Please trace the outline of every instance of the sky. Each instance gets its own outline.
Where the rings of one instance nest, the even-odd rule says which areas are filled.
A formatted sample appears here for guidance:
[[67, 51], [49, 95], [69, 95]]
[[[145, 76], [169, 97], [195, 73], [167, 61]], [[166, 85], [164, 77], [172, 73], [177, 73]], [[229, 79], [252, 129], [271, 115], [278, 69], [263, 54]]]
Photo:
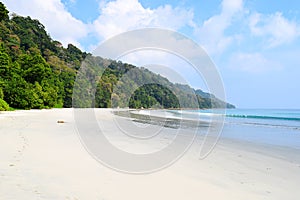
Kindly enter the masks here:
[[[226, 93], [227, 101], [234, 104], [239, 108], [300, 108], [300, 1], [266, 0], [176, 0], [169, 1], [165, 0], [54, 0], [43, 1], [39, 0], [1, 0], [10, 11], [23, 16], [30, 16], [37, 19], [44, 24], [51, 37], [62, 42], [65, 47], [69, 43], [73, 43], [83, 50], [91, 52], [100, 44], [107, 39], [124, 32], [140, 28], [151, 27], [165, 28], [179, 32], [199, 44], [207, 53], [217, 68], [222, 78]], [[193, 87], [205, 89], [201, 80], [189, 73], [185, 77]], [[145, 60], [136, 58], [137, 56], [125, 56], [124, 61], [143, 66]], [[182, 63], [171, 58], [163, 65], [177, 65]]]

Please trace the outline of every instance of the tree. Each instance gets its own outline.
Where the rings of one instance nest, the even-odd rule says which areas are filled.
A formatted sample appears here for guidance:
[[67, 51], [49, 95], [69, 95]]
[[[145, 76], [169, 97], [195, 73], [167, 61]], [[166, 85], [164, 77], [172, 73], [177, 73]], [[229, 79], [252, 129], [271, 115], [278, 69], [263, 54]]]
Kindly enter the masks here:
[[21, 68], [23, 71], [22, 75], [26, 81], [32, 83], [32, 84], [36, 81], [40, 83], [41, 83], [43, 79], [47, 78], [51, 75], [51, 71], [50, 67], [43, 57], [39, 54], [32, 54], [34, 55], [28, 54], [23, 54], [22, 56], [21, 54], [19, 61]]
[[10, 12], [6, 9], [6, 8], [4, 4], [1, 2], [0, 3], [0, 21], [9, 19], [8, 13]]
[[0, 48], [0, 72], [1, 78], [4, 78], [8, 76], [9, 74], [10, 63], [10, 59], [9, 55], [2, 51], [1, 50]]
[[6, 80], [6, 81], [4, 89], [4, 100], [9, 103], [10, 106], [14, 108], [20, 108], [27, 109], [31, 108], [29, 98], [33, 97], [29, 89], [28, 85], [24, 79], [20, 76], [16, 74], [13, 74], [15, 75], [8, 80]]

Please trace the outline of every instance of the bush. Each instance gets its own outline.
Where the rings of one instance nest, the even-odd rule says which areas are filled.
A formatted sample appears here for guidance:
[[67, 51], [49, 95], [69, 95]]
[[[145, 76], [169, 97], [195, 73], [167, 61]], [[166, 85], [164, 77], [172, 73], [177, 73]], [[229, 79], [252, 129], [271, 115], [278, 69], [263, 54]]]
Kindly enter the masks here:
[[9, 109], [9, 105], [2, 99], [0, 99], [0, 111], [8, 111]]

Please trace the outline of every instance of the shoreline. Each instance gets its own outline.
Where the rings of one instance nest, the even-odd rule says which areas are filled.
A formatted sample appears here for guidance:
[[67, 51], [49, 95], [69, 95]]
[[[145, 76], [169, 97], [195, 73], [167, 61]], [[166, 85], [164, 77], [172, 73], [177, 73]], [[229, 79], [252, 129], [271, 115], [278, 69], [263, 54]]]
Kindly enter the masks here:
[[[120, 173], [104, 166], [92, 158], [82, 145], [75, 129], [73, 109], [47, 109], [45, 110], [11, 111], [15, 113], [0, 114], [0, 145], [2, 149], [0, 153], [0, 199], [109, 199], [202, 199], [283, 199], [298, 199], [300, 192], [298, 188], [300, 181], [300, 150], [270, 145], [264, 145], [221, 137], [219, 142], [211, 154], [203, 160], [199, 160], [199, 149], [203, 140], [203, 135], [199, 135], [185, 155], [170, 167], [149, 175], [133, 175]], [[121, 148], [133, 148], [134, 143], [116, 135], [109, 127], [105, 129], [111, 140]], [[113, 122], [110, 113], [110, 109], [97, 109], [97, 119], [109, 124]], [[162, 137], [157, 139], [154, 144], [144, 144], [148, 148], [156, 148], [168, 143], [167, 138]], [[63, 120], [67, 123], [58, 124], [57, 120]]]

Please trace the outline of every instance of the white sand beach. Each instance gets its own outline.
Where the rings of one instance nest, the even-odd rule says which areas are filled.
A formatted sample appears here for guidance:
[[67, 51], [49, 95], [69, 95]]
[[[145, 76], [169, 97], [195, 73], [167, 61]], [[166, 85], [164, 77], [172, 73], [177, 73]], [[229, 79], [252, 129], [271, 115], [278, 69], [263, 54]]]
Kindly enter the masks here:
[[[73, 113], [73, 109], [53, 109], [49, 110], [39, 110], [4, 112], [0, 112], [0, 200], [62, 199], [75, 200], [161, 200], [184, 200], [215, 199], [238, 200], [243, 199], [268, 200], [282, 199], [295, 200], [300, 199], [300, 150], [285, 147], [269, 146], [226, 139], [221, 138], [215, 149], [207, 158], [202, 160], [198, 160], [201, 137], [197, 137], [195, 142], [186, 154], [179, 160], [169, 167], [151, 174], [135, 175], [118, 172], [100, 164], [84, 148], [76, 131]], [[98, 120], [103, 120], [103, 123], [113, 123], [109, 109], [99, 109], [97, 112]], [[115, 140], [119, 145], [125, 148], [131, 145], [130, 141], [124, 140]], [[113, 140], [115, 130], [106, 129], [105, 133]], [[167, 143], [161, 138], [156, 141], [161, 144]], [[60, 119], [66, 123], [57, 123]]]

